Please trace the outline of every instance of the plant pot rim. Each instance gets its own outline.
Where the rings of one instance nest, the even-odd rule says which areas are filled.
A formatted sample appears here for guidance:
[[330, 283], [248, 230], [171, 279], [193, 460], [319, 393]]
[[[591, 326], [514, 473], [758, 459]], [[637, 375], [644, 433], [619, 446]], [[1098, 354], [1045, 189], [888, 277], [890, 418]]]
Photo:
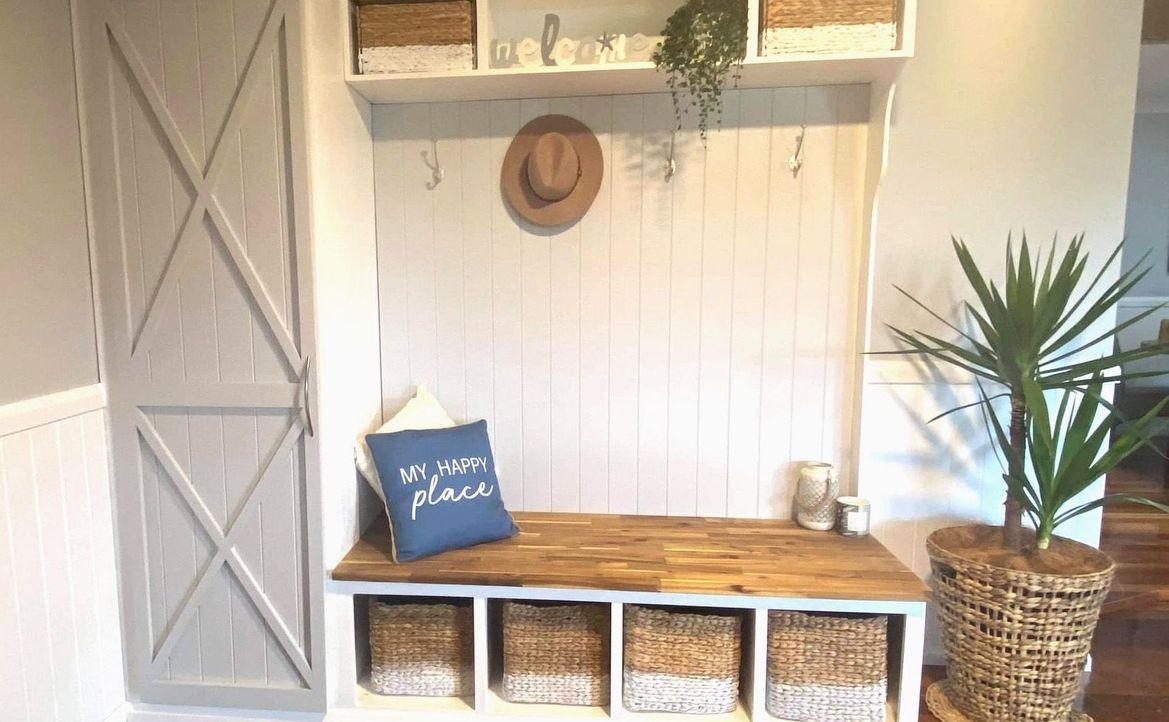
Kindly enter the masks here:
[[1040, 550], [1036, 547], [1034, 530], [1024, 528], [1024, 549], [1017, 551], [1002, 546], [1003, 527], [980, 524], [969, 524], [942, 528], [931, 533], [927, 539], [927, 548], [931, 557], [935, 557], [935, 549], [952, 558], [998, 570], [1047, 577], [1071, 578], [1088, 577], [1113, 573], [1116, 564], [1107, 554], [1086, 544], [1060, 536], [1053, 536], [1048, 550]]

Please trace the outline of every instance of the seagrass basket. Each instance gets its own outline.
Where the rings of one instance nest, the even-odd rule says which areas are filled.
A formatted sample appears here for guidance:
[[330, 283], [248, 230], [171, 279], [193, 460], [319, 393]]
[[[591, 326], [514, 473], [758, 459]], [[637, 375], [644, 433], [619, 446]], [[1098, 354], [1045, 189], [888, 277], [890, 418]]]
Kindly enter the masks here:
[[815, 616], [796, 612], [770, 611], [768, 615], [766, 710], [775, 717], [796, 722], [883, 722], [886, 718], [887, 675], [887, 617], [851, 618], [835, 616]]
[[358, 3], [356, 17], [357, 32], [356, 42], [361, 73], [412, 72], [466, 69], [474, 68], [475, 14], [473, 0], [364, 0]]
[[762, 0], [760, 51], [762, 55], [777, 55], [787, 53], [831, 52], [839, 53], [888, 51], [896, 48], [899, 0]]
[[740, 613], [727, 611], [709, 612], [696, 610], [676, 611], [627, 605], [624, 611], [624, 639], [623, 704], [630, 711], [654, 711], [693, 714], [731, 713], [737, 707], [741, 661], [742, 619]]
[[534, 605], [508, 601], [504, 603], [502, 615], [503, 643], [503, 670], [501, 694], [509, 702], [594, 706], [603, 706], [609, 703], [609, 619], [606, 606], [593, 604]]
[[378, 694], [441, 697], [465, 697], [473, 695], [473, 625], [471, 607], [446, 604], [395, 604], [373, 601], [369, 610], [369, 629], [371, 660], [371, 685]]
[[1075, 718], [1073, 710], [1094, 631], [1116, 567], [1109, 558], [1093, 548], [1065, 539], [1053, 538], [1051, 548], [1036, 558], [1053, 570], [1061, 566], [1079, 570], [1073, 573], [1044, 573], [1008, 567], [975, 556], [977, 551], [994, 547], [1002, 531], [991, 527], [970, 526], [941, 529], [928, 536], [927, 542], [947, 661], [947, 680], [926, 696], [932, 710], [945, 720], [950, 706], [969, 722], [1065, 722]]

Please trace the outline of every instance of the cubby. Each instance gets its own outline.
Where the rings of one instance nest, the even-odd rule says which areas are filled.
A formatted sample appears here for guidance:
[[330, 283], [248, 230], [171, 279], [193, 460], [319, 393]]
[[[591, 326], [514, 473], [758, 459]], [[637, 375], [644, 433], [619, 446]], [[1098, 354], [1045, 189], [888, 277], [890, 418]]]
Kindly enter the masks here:
[[[330, 592], [354, 597], [356, 675], [355, 716], [363, 720], [362, 712], [392, 710], [402, 720], [542, 719], [611, 719], [641, 722], [680, 722], [699, 718], [711, 722], [783, 722], [766, 712], [767, 628], [769, 610], [887, 616], [888, 687], [885, 718], [890, 722], [916, 722], [924, 629], [926, 589], [918, 579], [872, 537], [851, 538], [800, 529], [790, 522], [771, 520], [616, 517], [575, 514], [516, 513], [521, 534], [511, 539], [397, 566], [391, 561], [385, 520], [377, 522], [332, 573]], [[678, 611], [699, 609], [738, 615], [742, 629], [738, 704], [732, 712], [709, 715], [629, 711], [622, 705], [626, 612], [629, 604]], [[500, 692], [503, 657], [501, 610], [507, 600], [541, 603], [591, 603], [608, 608], [610, 705], [606, 706], [507, 703]], [[474, 612], [474, 699], [381, 697], [368, 690], [368, 622], [361, 614], [369, 596], [469, 604]], [[572, 527], [571, 543], [564, 535], [565, 524]]]
[[[405, 72], [364, 75], [357, 73], [355, 30], [345, 39], [349, 61], [346, 79], [350, 86], [372, 103], [422, 102], [666, 92], [665, 78], [649, 60], [561, 65], [517, 64], [501, 68], [498, 59], [493, 66], [493, 40], [508, 43], [520, 37], [540, 39], [544, 13], [561, 13], [561, 9], [529, 0], [475, 0], [476, 67], [471, 69], [425, 72]], [[914, 55], [917, 0], [901, 0], [897, 6], [897, 37], [894, 49], [761, 55], [759, 49], [761, 0], [748, 0], [748, 41], [737, 87], [748, 88], [870, 83], [890, 80], [904, 60]], [[594, 42], [593, 33], [659, 33], [667, 17], [681, 4], [681, 0], [640, 0], [630, 3], [603, 0], [582, 11], [577, 4], [567, 3], [562, 14], [572, 20], [574, 30], [563, 33], [583, 42]], [[332, 0], [344, 3], [351, 13], [356, 7], [353, 0]]]

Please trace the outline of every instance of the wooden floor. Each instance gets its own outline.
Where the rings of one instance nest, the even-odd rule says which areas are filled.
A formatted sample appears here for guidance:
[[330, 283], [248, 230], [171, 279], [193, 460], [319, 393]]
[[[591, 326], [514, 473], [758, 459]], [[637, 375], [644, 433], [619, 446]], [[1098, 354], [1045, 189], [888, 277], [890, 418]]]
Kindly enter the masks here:
[[[1098, 722], [1169, 722], [1169, 516], [1139, 506], [1105, 509], [1101, 546], [1119, 564], [1118, 575], [1093, 642], [1093, 673], [1085, 693], [1084, 710]], [[1107, 484], [1109, 493], [1137, 493], [1169, 504], [1169, 487], [1166, 483], [1169, 463], [1152, 451], [1141, 450], [1110, 475]], [[927, 668], [923, 675], [923, 689], [945, 674], [941, 668]], [[923, 699], [921, 721], [936, 722], [936, 718], [927, 712]]]

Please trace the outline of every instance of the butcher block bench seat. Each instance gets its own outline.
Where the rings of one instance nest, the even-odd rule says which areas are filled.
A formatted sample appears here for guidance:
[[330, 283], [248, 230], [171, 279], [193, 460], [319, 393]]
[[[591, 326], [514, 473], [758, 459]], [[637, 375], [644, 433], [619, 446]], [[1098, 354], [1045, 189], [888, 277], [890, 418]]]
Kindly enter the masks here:
[[520, 533], [509, 539], [445, 553], [399, 565], [392, 561], [388, 526], [384, 516], [374, 523], [331, 574], [336, 581], [585, 589], [689, 594], [888, 601], [925, 601], [927, 589], [923, 582], [873, 537], [844, 537], [834, 533], [807, 530], [789, 521], [777, 520], [521, 512], [513, 514]]
[[[840, 719], [880, 719], [883, 694], [886, 722], [917, 722], [928, 587], [876, 539], [805, 530], [791, 521], [775, 520], [520, 512], [513, 515], [520, 532], [512, 538], [399, 564], [393, 562], [387, 519], [377, 519], [331, 573], [329, 593], [353, 598], [357, 674], [352, 702], [361, 720], [391, 709], [399, 722], [476, 722], [480, 720], [525, 718], [534, 722], [576, 718], [638, 722], [784, 722], [782, 711], [800, 707], [798, 694], [833, 683], [835, 671], [801, 667], [784, 644], [768, 635], [772, 612], [827, 630], [868, 623], [881, 634], [837, 639], [835, 648], [887, 663], [871, 665], [866, 717], [851, 709]], [[474, 695], [444, 699], [384, 697], [371, 693], [369, 611], [375, 604], [472, 607]], [[609, 690], [590, 688], [591, 705], [524, 704], [508, 681], [534, 684], [563, 672], [552, 658], [547, 636], [527, 636], [531, 651], [507, 647], [505, 609], [517, 602], [557, 616], [591, 614], [608, 640], [593, 641], [602, 658], [591, 660], [587, 678]], [[694, 678], [721, 691], [714, 708], [705, 692], [685, 704], [667, 686], [690, 689]], [[703, 671], [693, 666], [715, 648], [726, 664]], [[669, 632], [677, 638], [651, 648], [647, 642]], [[781, 667], [767, 666], [775, 650], [784, 651]], [[645, 619], [665, 620], [648, 632]]]

